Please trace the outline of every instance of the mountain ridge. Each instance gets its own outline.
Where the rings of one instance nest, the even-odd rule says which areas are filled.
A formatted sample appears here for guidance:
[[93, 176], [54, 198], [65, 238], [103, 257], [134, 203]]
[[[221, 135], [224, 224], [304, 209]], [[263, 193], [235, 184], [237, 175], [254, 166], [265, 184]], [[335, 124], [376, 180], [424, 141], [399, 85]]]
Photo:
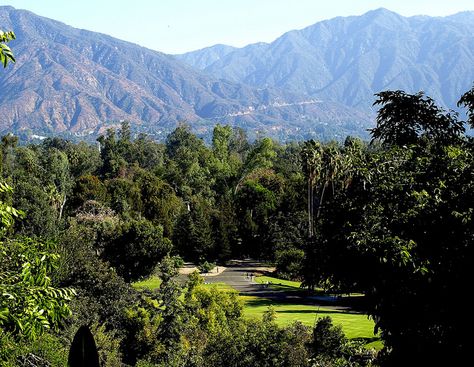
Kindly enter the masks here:
[[[258, 88], [207, 76], [171, 56], [102, 34], [74, 28], [57, 21], [38, 16], [28, 11], [0, 7], [0, 23], [2, 27], [15, 30], [18, 39], [10, 42], [18, 61], [0, 74], [0, 113], [3, 118], [0, 122], [0, 131], [69, 132], [82, 135], [100, 132], [115, 122], [129, 120], [137, 130], [152, 132], [169, 131], [181, 121], [187, 121], [198, 130], [203, 129], [209, 131], [216, 122], [242, 126], [254, 132], [259, 130], [279, 135], [302, 131], [309, 133], [313, 130], [312, 123], [321, 124], [322, 119], [326, 124], [330, 116], [334, 123], [353, 123], [355, 131], [357, 124], [369, 124], [369, 116], [334, 104], [306, 103], [311, 100], [294, 93], [270, 88]], [[334, 119], [336, 109], [341, 114]], [[353, 121], [355, 116], [361, 121]]]
[[199, 55], [199, 50], [176, 56], [209, 74], [254, 86], [274, 87], [302, 93], [309, 97], [341, 102], [347, 106], [370, 110], [376, 93], [388, 89], [402, 89], [412, 93], [423, 90], [446, 108], [455, 108], [457, 100], [463, 92], [469, 89], [474, 78], [474, 17], [473, 11], [462, 12], [445, 17], [416, 16], [404, 17], [383, 7], [368, 12], [360, 16], [338, 17], [316, 23], [299, 30], [293, 30], [285, 33], [272, 42], [264, 44], [252, 44], [233, 50], [222, 58], [204, 66], [193, 63], [193, 59]]
[[197, 132], [209, 133], [217, 122], [247, 129], [251, 135], [266, 134], [279, 139], [335, 138], [342, 139], [347, 135], [367, 136], [367, 128], [373, 127], [375, 111], [373, 107], [374, 93], [387, 89], [403, 89], [410, 93], [424, 90], [444, 107], [452, 107], [463, 92], [469, 89], [474, 78], [474, 12], [465, 12], [446, 17], [404, 17], [386, 9], [377, 9], [359, 16], [332, 18], [301, 29], [287, 32], [270, 43], [256, 43], [240, 48], [219, 44], [183, 55], [169, 55], [103, 34], [74, 28], [58, 21], [38, 16], [31, 12], [0, 6], [0, 27], [16, 31], [17, 40], [10, 42], [18, 61], [0, 73], [0, 131], [27, 131], [35, 133], [52, 133], [63, 132], [79, 135], [98, 134], [124, 120], [130, 121], [134, 130], [159, 135], [172, 129], [182, 121], [187, 121]]

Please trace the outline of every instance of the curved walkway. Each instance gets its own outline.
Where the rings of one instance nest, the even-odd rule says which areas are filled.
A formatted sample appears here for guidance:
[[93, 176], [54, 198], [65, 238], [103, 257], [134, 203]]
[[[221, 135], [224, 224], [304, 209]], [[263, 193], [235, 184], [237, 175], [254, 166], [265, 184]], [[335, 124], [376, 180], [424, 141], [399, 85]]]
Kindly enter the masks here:
[[242, 294], [263, 296], [263, 293], [273, 295], [275, 292], [261, 284], [255, 282], [255, 274], [261, 270], [262, 268], [261, 264], [248, 260], [244, 260], [240, 261], [235, 261], [226, 267], [225, 271], [224, 271], [218, 275], [211, 277], [204, 276], [205, 283], [224, 283], [235, 289]]
[[296, 301], [299, 303], [305, 303], [319, 305], [327, 305], [337, 309], [347, 309], [347, 307], [333, 305], [337, 298], [326, 296], [316, 296], [304, 289], [296, 290], [293, 288], [286, 290], [279, 287], [277, 288], [272, 287], [272, 284], [266, 285], [255, 282], [255, 274], [263, 272], [269, 268], [262, 267], [262, 264], [251, 260], [241, 260], [239, 261], [234, 261], [227, 265], [225, 270], [219, 274], [211, 277], [204, 276], [205, 283], [224, 283], [230, 286], [236, 290], [242, 295], [262, 297], [273, 299], [280, 301]]

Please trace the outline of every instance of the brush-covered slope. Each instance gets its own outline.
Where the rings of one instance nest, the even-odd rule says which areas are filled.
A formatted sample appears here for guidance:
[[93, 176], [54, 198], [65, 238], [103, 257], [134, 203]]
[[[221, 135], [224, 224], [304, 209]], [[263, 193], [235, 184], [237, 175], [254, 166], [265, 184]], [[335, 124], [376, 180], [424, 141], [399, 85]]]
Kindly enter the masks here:
[[374, 93], [389, 89], [402, 89], [411, 93], [423, 90], [445, 107], [454, 108], [459, 97], [472, 86], [474, 79], [474, 12], [465, 12], [446, 17], [430, 17], [426, 16], [404, 17], [385, 9], [378, 9], [360, 16], [340, 17], [320, 22], [301, 30], [291, 31], [269, 44], [259, 43], [236, 49], [215, 60], [210, 59], [207, 65], [203, 64], [202, 54], [211, 54], [212, 49], [199, 50], [177, 57], [215, 76], [257, 87], [275, 87], [317, 98], [339, 102], [349, 107], [358, 107], [366, 111], [371, 108]]
[[[62, 23], [11, 7], [0, 7], [0, 29], [15, 30], [17, 39], [10, 43], [18, 61], [0, 72], [0, 131], [69, 132], [84, 134], [100, 131], [110, 122], [128, 120], [136, 130], [155, 131], [171, 128], [181, 121], [186, 121], [199, 130], [209, 130], [215, 122], [231, 124], [281, 137], [317, 134], [316, 129], [331, 133], [327, 126], [334, 126], [341, 134], [363, 132], [370, 120], [368, 115], [334, 103], [327, 103], [291, 92], [270, 88], [256, 88], [240, 83], [214, 78], [179, 61], [175, 57], [151, 50], [101, 34], [73, 28]], [[222, 53], [230, 50], [224, 47]]]

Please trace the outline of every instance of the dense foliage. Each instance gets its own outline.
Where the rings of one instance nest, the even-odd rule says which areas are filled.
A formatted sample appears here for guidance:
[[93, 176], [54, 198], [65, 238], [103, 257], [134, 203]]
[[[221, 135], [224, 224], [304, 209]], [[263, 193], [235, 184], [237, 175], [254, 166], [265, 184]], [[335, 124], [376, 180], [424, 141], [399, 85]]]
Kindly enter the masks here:
[[[305, 262], [305, 280], [308, 285], [323, 285], [346, 291], [362, 291], [366, 296], [366, 306], [382, 333], [385, 344], [383, 363], [397, 365], [404, 364], [449, 363], [469, 357], [469, 342], [463, 335], [466, 331], [465, 314], [459, 311], [460, 303], [459, 297], [469, 288], [469, 275], [473, 260], [474, 162], [473, 139], [464, 135], [465, 125], [454, 112], [447, 112], [436, 106], [432, 100], [420, 94], [412, 96], [400, 91], [379, 93], [376, 104], [381, 104], [377, 127], [371, 131], [374, 139], [371, 145], [348, 157], [354, 161], [348, 177], [337, 159], [325, 160], [325, 148], [307, 146], [305, 155], [309, 188], [316, 191], [320, 199], [314, 221], [314, 233], [308, 244]], [[468, 106], [472, 124], [472, 89], [462, 97], [459, 103]], [[345, 160], [347, 149], [353, 147], [353, 142], [348, 141], [338, 154]], [[320, 161], [310, 160], [310, 153], [320, 157]], [[336, 187], [327, 195], [328, 186]], [[312, 172], [317, 172], [317, 178], [313, 180]]]
[[[170, 134], [165, 143], [156, 143], [145, 135], [132, 136], [128, 122], [118, 130], [108, 130], [94, 146], [53, 138], [36, 145], [20, 145], [12, 135], [2, 137], [0, 162], [1, 182], [2, 260], [0, 266], [2, 302], [0, 313], [2, 361], [8, 364], [31, 353], [58, 365], [64, 364], [65, 353], [79, 325], [90, 324], [103, 366], [133, 365], [146, 366], [321, 366], [370, 364], [373, 354], [344, 338], [342, 331], [323, 318], [311, 329], [299, 324], [278, 328], [271, 310], [257, 323], [244, 319], [238, 295], [203, 286], [198, 275], [192, 275], [186, 286], [176, 281], [178, 256], [206, 267], [233, 258], [251, 257], [274, 261], [281, 277], [301, 280], [308, 288], [323, 287], [334, 292], [364, 292], [364, 309], [373, 317], [386, 345], [378, 360], [387, 366], [467, 357], [469, 341], [461, 337], [466, 319], [455, 299], [469, 288], [469, 272], [473, 258], [474, 148], [472, 139], [464, 134], [465, 125], [454, 112], [445, 112], [422, 94], [412, 96], [400, 91], [379, 93], [376, 103], [381, 105], [377, 127], [371, 131], [374, 139], [369, 145], [356, 138], [347, 138], [344, 143], [311, 141], [281, 145], [266, 137], [250, 143], [242, 130], [216, 124], [211, 145], [207, 145], [183, 124]], [[156, 292], [136, 291], [130, 284], [158, 272], [162, 283]], [[460, 104], [467, 107], [471, 126], [474, 106], [472, 89], [461, 98]]]

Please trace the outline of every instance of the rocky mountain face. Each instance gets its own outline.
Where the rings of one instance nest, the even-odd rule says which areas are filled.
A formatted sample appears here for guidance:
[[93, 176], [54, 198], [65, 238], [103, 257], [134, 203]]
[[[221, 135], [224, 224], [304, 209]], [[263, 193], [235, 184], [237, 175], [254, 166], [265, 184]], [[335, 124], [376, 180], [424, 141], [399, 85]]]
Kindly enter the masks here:
[[220, 44], [208, 47], [195, 52], [191, 52], [175, 56], [178, 57], [177, 58], [194, 67], [200, 70], [204, 69], [215, 62], [221, 59], [233, 51], [237, 50], [237, 48], [231, 46]]
[[277, 87], [292, 92], [302, 93], [309, 97], [342, 103], [348, 107], [357, 107], [364, 111], [369, 111], [374, 100], [374, 93], [390, 89], [400, 89], [413, 93], [423, 90], [444, 107], [454, 108], [462, 93], [470, 89], [474, 80], [474, 12], [465, 12], [446, 17], [430, 17], [426, 16], [404, 17], [385, 9], [378, 9], [360, 16], [340, 17], [320, 22], [301, 30], [288, 32], [269, 44], [260, 43], [220, 53], [222, 46], [216, 46], [217, 58], [205, 57], [212, 54], [213, 47], [177, 56], [181, 60], [214, 76], [256, 87]]
[[[17, 39], [9, 43], [18, 61], [0, 72], [0, 131], [29, 131], [33, 133], [47, 133], [68, 132], [80, 135], [95, 134], [122, 120], [128, 120], [136, 130], [154, 133], [173, 128], [178, 122], [187, 121], [198, 131], [209, 131], [216, 122], [239, 126], [254, 132], [259, 131], [278, 138], [330, 135], [337, 130], [341, 136], [365, 131], [371, 122], [370, 115], [333, 102], [328, 102], [310, 98], [301, 94], [272, 88], [251, 87], [246, 84], [215, 78], [189, 66], [172, 56], [151, 50], [101, 34], [73, 28], [59, 22], [36, 15], [30, 12], [9, 7], [0, 7], [0, 29], [15, 30]], [[225, 46], [200, 59], [207, 63], [233, 50]]]
[[182, 55], [171, 56], [101, 34], [73, 28], [59, 22], [9, 7], [0, 7], [0, 29], [15, 31], [18, 39], [10, 43], [18, 61], [0, 72], [0, 133], [12, 131], [33, 134], [71, 133], [82, 136], [98, 134], [124, 120], [131, 121], [133, 129], [162, 136], [184, 120], [199, 133], [208, 133], [217, 122], [245, 128], [252, 136], [261, 133], [280, 139], [325, 138], [343, 138], [347, 135], [366, 135], [366, 130], [374, 122], [373, 93], [387, 89], [402, 89], [408, 92], [424, 91], [446, 107], [453, 108], [460, 95], [471, 87], [474, 77], [474, 13], [466, 12], [447, 17], [434, 18], [423, 16], [406, 18], [384, 9], [375, 10], [358, 17], [341, 17], [318, 23], [302, 30], [288, 32], [270, 44], [259, 43], [240, 48], [218, 45]]

